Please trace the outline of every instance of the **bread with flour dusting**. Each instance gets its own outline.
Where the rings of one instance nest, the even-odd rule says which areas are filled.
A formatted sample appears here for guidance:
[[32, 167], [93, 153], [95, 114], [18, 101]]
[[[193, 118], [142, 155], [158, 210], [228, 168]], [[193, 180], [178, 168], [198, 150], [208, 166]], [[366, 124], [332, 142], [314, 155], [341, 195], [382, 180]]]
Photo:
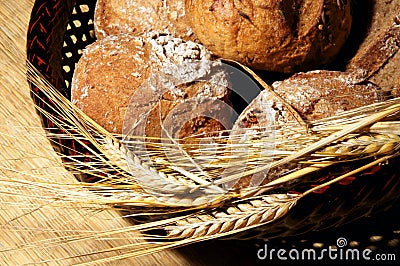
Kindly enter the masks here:
[[195, 40], [196, 38], [188, 25], [183, 0], [98, 0], [95, 7], [94, 24], [96, 36], [99, 39], [112, 35], [123, 33], [127, 33], [139, 35], [148, 32], [155, 31], [172, 35], [187, 40]]
[[[180, 117], [182, 121], [172, 120], [170, 126], [173, 137], [182, 138], [205, 132], [215, 132], [226, 128], [231, 123], [232, 115], [229, 107], [229, 80], [224, 71], [213, 73], [209, 80], [204, 81], [192, 80], [191, 82], [185, 81], [162, 92], [157, 96], [153, 92], [164, 87], [166, 83], [151, 86], [143, 84], [163, 69], [177, 69], [176, 74], [183, 73], [182, 75], [193, 73], [192, 69], [185, 69], [185, 63], [192, 62], [207, 66], [207, 62], [214, 62], [209, 51], [202, 45], [169, 36], [157, 35], [150, 37], [141, 37], [124, 34], [106, 37], [93, 43], [86, 48], [76, 67], [72, 83], [72, 102], [104, 128], [113, 133], [122, 133], [127, 111], [134, 115], [140, 115], [146, 113], [147, 117], [139, 123], [146, 125], [145, 132], [147, 136], [161, 136], [162, 128], [160, 122], [168, 118], [171, 112]], [[208, 111], [207, 115], [203, 115], [199, 110]]]

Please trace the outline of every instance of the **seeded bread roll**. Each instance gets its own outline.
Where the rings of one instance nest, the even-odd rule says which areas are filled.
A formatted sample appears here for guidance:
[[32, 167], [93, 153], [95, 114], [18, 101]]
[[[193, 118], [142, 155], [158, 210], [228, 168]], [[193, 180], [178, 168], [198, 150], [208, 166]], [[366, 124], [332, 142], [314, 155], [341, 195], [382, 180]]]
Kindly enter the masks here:
[[[141, 85], [161, 69], [177, 69], [191, 73], [194, 71], [178, 65], [191, 62], [205, 64], [211, 60], [211, 55], [203, 46], [190, 41], [186, 42], [181, 39], [168, 36], [155, 36], [151, 38], [140, 37], [123, 34], [107, 37], [97, 41], [86, 48], [76, 67], [72, 83], [72, 102], [90, 117], [110, 132], [122, 134], [123, 126], [130, 123], [125, 116], [129, 107], [128, 113], [137, 118], [146, 112], [150, 114], [141, 123], [146, 125], [145, 135], [159, 137], [162, 133], [160, 121], [167, 119], [170, 112], [188, 120], [179, 122], [175, 120], [169, 123], [180, 126], [171, 127], [171, 136], [181, 138], [204, 132], [212, 132], [224, 129], [229, 124], [230, 112], [226, 106], [229, 101], [228, 81], [224, 72], [219, 72], [211, 76], [219, 82], [202, 82], [198, 81], [186, 82], [169, 87], [164, 91], [157, 91], [166, 88], [166, 82], [149, 86]], [[205, 118], [199, 113], [198, 117], [182, 116], [186, 112], [197, 113], [191, 109], [196, 105], [210, 111]], [[215, 116], [221, 117], [221, 121], [211, 118]]]
[[184, 0], [99, 0], [98, 0], [95, 7], [94, 24], [96, 37], [100, 39], [106, 36], [122, 33], [132, 33], [139, 34], [154, 31], [165, 33], [187, 40], [195, 40], [193, 33], [186, 20], [184, 5]]
[[245, 0], [241, 1], [229, 0], [185, 0], [186, 13], [192, 29], [201, 42], [210, 50], [218, 56], [238, 61], [244, 64], [258, 69], [281, 72], [294, 72], [312, 69], [319, 65], [330, 62], [340, 50], [350, 32], [351, 24], [350, 1], [322, 0], [271, 0], [259, 1]]

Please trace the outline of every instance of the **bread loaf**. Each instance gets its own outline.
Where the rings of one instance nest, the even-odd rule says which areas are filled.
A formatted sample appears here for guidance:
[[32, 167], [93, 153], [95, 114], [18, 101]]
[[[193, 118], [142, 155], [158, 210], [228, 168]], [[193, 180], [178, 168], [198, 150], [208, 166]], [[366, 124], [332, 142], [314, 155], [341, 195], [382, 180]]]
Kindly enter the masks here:
[[[352, 84], [350, 75], [343, 72], [318, 70], [316, 71], [302, 72], [295, 74], [286, 80], [275, 82], [272, 86], [274, 90], [285, 102], [293, 107], [304, 120], [316, 120], [326, 118], [348, 110], [374, 103], [384, 100], [384, 92], [377, 86], [372, 83], [368, 82], [360, 84]], [[297, 121], [285, 105], [272, 91], [264, 90], [258, 95], [240, 115], [233, 128], [235, 131], [239, 128], [249, 128], [270, 125], [280, 126]], [[264, 119], [273, 119], [273, 121], [267, 121]]]
[[186, 20], [184, 5], [184, 0], [165, 0], [161, 1], [157, 0], [98, 0], [96, 4], [94, 18], [95, 34], [98, 39], [104, 38], [105, 36], [123, 33], [138, 34], [154, 31], [161, 33], [165, 33], [188, 40], [192, 40], [196, 39]]
[[354, 2], [358, 9], [354, 14], [355, 18], [353, 25], [352, 35], [349, 40], [349, 45], [346, 45], [346, 52], [351, 60], [347, 61], [346, 71], [355, 73], [367, 78], [372, 82], [379, 85], [384, 91], [389, 91], [393, 89], [399, 77], [400, 53], [400, 1], [394, 0], [383, 1], [375, 0], [363, 1], [359, 0]]
[[242, 1], [226, 0], [185, 0], [187, 17], [194, 32], [201, 42], [216, 55], [222, 57], [238, 61], [254, 68], [271, 71], [284, 72], [294, 72], [308, 70], [331, 61], [339, 51], [348, 36], [351, 26], [350, 1], [322, 0], [289, 0], [285, 1], [277, 0], [256, 1], [246, 0]]
[[[264, 89], [245, 109], [239, 116], [232, 129], [232, 135], [237, 136], [245, 136], [241, 138], [236, 137], [231, 140], [235, 142], [247, 141], [258, 133], [266, 131], [270, 136], [275, 130], [298, 122], [289, 110], [286, 104], [291, 105], [304, 120], [315, 120], [330, 117], [344, 111], [374, 103], [384, 100], [384, 93], [380, 88], [372, 83], [366, 82], [362, 84], [352, 84], [350, 75], [342, 72], [328, 71], [313, 71], [304, 73], [298, 73], [287, 79], [273, 84], [273, 88], [276, 93]], [[260, 173], [265, 175], [265, 183], [270, 181], [289, 171], [295, 170], [298, 165], [294, 164], [280, 166], [270, 172]], [[246, 187], [251, 185], [252, 176], [245, 176], [239, 180], [235, 187]], [[277, 97], [277, 93], [281, 98]]]
[[[161, 125], [171, 112], [189, 121], [183, 121], [171, 120], [171, 137], [181, 138], [204, 132], [214, 132], [224, 129], [230, 122], [231, 116], [229, 108], [229, 99], [228, 80], [225, 72], [213, 73], [207, 81], [187, 80], [169, 87], [164, 91], [160, 90], [166, 87], [166, 82], [157, 84], [153, 82], [152, 86], [142, 85], [146, 81], [161, 70], [171, 67], [177, 76], [180, 72], [189, 74], [195, 71], [183, 64], [191, 62], [200, 62], [200, 65], [206, 65], [211, 59], [211, 55], [203, 46], [190, 41], [186, 42], [178, 38], [157, 35], [152, 38], [147, 38], [122, 34], [108, 37], [97, 41], [86, 48], [76, 67], [72, 83], [72, 102], [90, 117], [110, 132], [121, 134], [124, 126], [127, 122], [125, 115], [129, 106], [128, 113], [136, 119], [146, 112], [148, 116], [144, 121], [138, 121], [146, 126], [145, 132], [147, 136], [160, 137], [162, 132]], [[203, 110], [208, 110], [207, 116], [202, 116], [200, 112], [192, 111], [197, 106]], [[221, 121], [213, 117], [221, 117]], [[128, 120], [134, 118], [128, 116]], [[198, 114], [197, 118], [194, 114]]]

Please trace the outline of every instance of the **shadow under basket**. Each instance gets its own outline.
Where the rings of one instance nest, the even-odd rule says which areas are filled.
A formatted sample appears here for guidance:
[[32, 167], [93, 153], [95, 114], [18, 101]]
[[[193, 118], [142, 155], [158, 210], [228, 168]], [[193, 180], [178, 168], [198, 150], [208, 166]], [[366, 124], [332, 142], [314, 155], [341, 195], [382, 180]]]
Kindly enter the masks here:
[[[321, 230], [349, 223], [359, 218], [378, 214], [382, 212], [394, 212], [398, 210], [400, 205], [400, 157], [396, 158], [367, 170], [352, 177], [310, 194], [301, 199], [286, 216], [271, 223], [231, 236], [236, 239], [263, 238], [269, 238], [298, 235], [312, 231]], [[61, 92], [66, 98], [70, 99], [70, 85], [75, 65], [78, 61], [83, 49], [95, 40], [93, 21], [95, 1], [85, 0], [37, 0], [33, 8], [27, 36], [27, 58], [55, 88]], [[73, 140], [53, 139], [52, 143], [55, 149], [66, 157], [75, 155], [79, 153], [88, 154], [90, 153]], [[32, 97], [36, 105], [50, 112], [52, 103], [34, 84], [30, 84], [32, 92]], [[305, 182], [300, 186], [306, 189], [316, 186], [335, 175], [334, 171], [338, 171], [338, 167], [334, 169], [328, 169], [320, 174], [314, 181]], [[56, 130], [54, 124], [40, 113], [44, 129], [49, 130]], [[350, 166], [345, 166], [339, 170], [345, 172], [351, 170]]]

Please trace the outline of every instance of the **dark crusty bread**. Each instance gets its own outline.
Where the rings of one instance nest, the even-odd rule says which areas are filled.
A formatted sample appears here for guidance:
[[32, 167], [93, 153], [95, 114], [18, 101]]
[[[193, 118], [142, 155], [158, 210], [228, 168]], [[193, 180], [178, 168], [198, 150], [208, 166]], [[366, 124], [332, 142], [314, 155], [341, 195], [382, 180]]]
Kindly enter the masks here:
[[[342, 72], [318, 70], [319, 71], [301, 72], [296, 74], [285, 80], [273, 83], [273, 90], [287, 103], [293, 107], [304, 120], [316, 120], [332, 116], [341, 112], [370, 104], [384, 100], [384, 93], [380, 88], [372, 83], [368, 82], [360, 84], [353, 84], [351, 75]], [[291, 113], [283, 102], [270, 91], [264, 90], [256, 97], [242, 113], [235, 123], [234, 129], [264, 126], [269, 125], [278, 126], [297, 121]], [[264, 121], [252, 118], [255, 114], [261, 118], [272, 119], [274, 121]], [[267, 111], [272, 113], [266, 114]]]
[[[385, 92], [394, 89], [396, 83], [400, 76], [399, 68], [400, 64], [400, 1], [396, 0], [354, 0], [356, 6], [360, 9], [355, 12], [356, 19], [353, 24], [353, 28], [351, 36], [349, 40], [349, 50], [355, 50], [355, 54], [351, 54], [351, 58], [346, 67], [346, 72], [353, 72], [362, 77], [367, 77], [372, 82], [379, 85]], [[355, 42], [359, 44], [355, 49], [350, 45]], [[397, 26], [394, 26], [396, 22]]]
[[[220, 113], [221, 121], [201, 116], [195, 117], [181, 116], [189, 119], [186, 123], [173, 121], [173, 125], [181, 125], [172, 127], [172, 136], [181, 138], [204, 132], [211, 132], [224, 129], [229, 122], [230, 114], [225, 105], [229, 100], [228, 80], [224, 72], [216, 73], [213, 77], [218, 80], [217, 84], [204, 81], [185, 82], [158, 94], [153, 93], [159, 89], [158, 87], [141, 86], [150, 77], [162, 69], [173, 67], [188, 73], [192, 69], [177, 68], [177, 65], [189, 62], [210, 62], [211, 55], [202, 45], [169, 36], [155, 36], [151, 38], [140, 37], [123, 34], [107, 37], [97, 41], [86, 48], [76, 67], [72, 83], [72, 102], [100, 125], [111, 132], [116, 133], [122, 133], [126, 111], [129, 105], [129, 113], [138, 116], [143, 114], [145, 109], [151, 113], [142, 123], [146, 124], [146, 135], [157, 137], [161, 136], [160, 116], [163, 121], [172, 110], [177, 114], [182, 115], [186, 112], [197, 113], [191, 110], [196, 104], [209, 111], [209, 117]], [[165, 82], [159, 86], [165, 88]], [[161, 97], [156, 99], [154, 94]]]
[[[230, 99], [229, 83], [225, 72], [220, 69], [213, 72], [207, 63], [204, 65], [195, 63], [179, 65], [170, 68], [168, 72], [171, 75], [165, 75], [164, 70], [152, 76], [148, 81], [144, 82], [136, 92], [127, 111], [123, 130], [125, 134], [129, 132], [129, 135], [142, 136], [162, 137], [164, 142], [171, 137], [178, 139], [180, 143], [194, 144], [199, 142], [199, 138], [206, 137], [220, 136], [224, 130], [232, 127], [234, 114], [231, 106]], [[212, 62], [213, 65], [219, 66], [220, 62]], [[205, 72], [212, 72], [210, 76]]]
[[226, 0], [185, 0], [186, 13], [191, 26], [196, 35], [205, 46], [218, 56], [238, 61], [253, 68], [281, 72], [293, 72], [309, 70], [331, 61], [339, 51], [348, 36], [351, 26], [350, 1], [314, 0], [296, 0], [280, 1], [276, 0], [256, 1], [246, 0], [242, 1]]
[[97, 38], [99, 39], [109, 35], [113, 35], [121, 33], [129, 33], [140, 34], [152, 31], [169, 34], [187, 40], [195, 40], [193, 33], [186, 20], [184, 5], [184, 0], [166, 0], [162, 1], [158, 0], [98, 0], [96, 4], [94, 19], [95, 33]]
[[379, 87], [372, 83], [368, 82], [357, 84], [352, 84], [352, 78], [349, 74], [342, 72], [318, 70], [302, 73], [298, 73], [283, 81], [276, 82], [272, 85], [275, 91], [282, 97], [306, 120], [316, 120], [332, 116], [342, 112], [381, 101], [385, 98], [383, 91]]
[[[294, 125], [298, 122], [295, 117], [290, 111], [286, 104], [291, 105], [304, 120], [314, 120], [321, 119], [332, 116], [341, 112], [384, 100], [384, 93], [380, 88], [372, 83], [367, 82], [354, 85], [352, 82], [352, 76], [344, 72], [328, 71], [321, 70], [295, 74], [291, 77], [287, 79], [273, 84], [274, 92], [267, 90], [263, 90], [245, 109], [239, 116], [232, 129], [232, 142], [236, 142], [247, 141], [253, 138], [257, 138], [256, 133], [273, 134], [275, 129], [287, 126]], [[300, 167], [294, 163], [287, 165], [283, 165], [270, 171], [263, 172], [264, 178], [264, 184], [282, 175]], [[252, 176], [244, 176], [237, 182], [236, 187], [246, 187], [252, 184], [254, 180]], [[242, 135], [246, 137], [236, 137]]]

